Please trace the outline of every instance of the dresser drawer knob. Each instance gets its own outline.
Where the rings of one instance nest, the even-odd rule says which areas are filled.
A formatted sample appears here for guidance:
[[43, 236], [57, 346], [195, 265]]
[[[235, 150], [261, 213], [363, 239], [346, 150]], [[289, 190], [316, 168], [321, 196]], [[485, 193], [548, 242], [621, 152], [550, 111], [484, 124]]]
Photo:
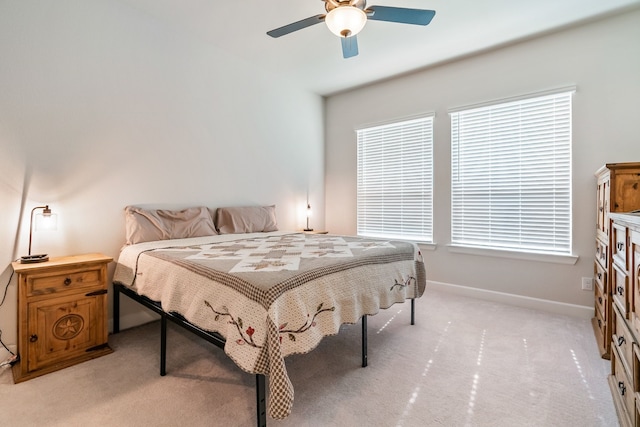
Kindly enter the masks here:
[[598, 279], [602, 280], [602, 273], [598, 273], [597, 275]]
[[67, 277], [64, 281], [64, 285], [67, 286], [71, 285], [72, 281], [71, 278]]
[[622, 296], [624, 293], [624, 288], [622, 286], [618, 286], [620, 287], [617, 287], [617, 291], [620, 296]]
[[617, 246], [618, 251], [622, 251], [624, 248], [624, 243], [620, 242], [619, 243], [618, 241]]
[[626, 388], [624, 382], [620, 381], [618, 384], [619, 389], [622, 396], [624, 396], [625, 392], [626, 392]]
[[599, 318], [598, 320], [598, 325], [601, 329], [602, 325], [602, 322]]
[[38, 340], [38, 336], [35, 334], [34, 334], [30, 336], [29, 341], [33, 343], [37, 341]]
[[622, 346], [626, 341], [626, 339], [622, 336], [621, 335], [618, 339], [618, 346]]
[[602, 305], [603, 301], [602, 297], [599, 297], [598, 299], [600, 305], [601, 303]]

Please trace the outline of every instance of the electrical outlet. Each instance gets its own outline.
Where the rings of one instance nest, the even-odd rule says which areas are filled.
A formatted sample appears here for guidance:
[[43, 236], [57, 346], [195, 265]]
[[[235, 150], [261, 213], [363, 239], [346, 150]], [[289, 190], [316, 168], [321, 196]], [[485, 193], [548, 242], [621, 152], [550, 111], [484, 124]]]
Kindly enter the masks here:
[[591, 277], [582, 277], [582, 290], [591, 291], [593, 290], [593, 278]]

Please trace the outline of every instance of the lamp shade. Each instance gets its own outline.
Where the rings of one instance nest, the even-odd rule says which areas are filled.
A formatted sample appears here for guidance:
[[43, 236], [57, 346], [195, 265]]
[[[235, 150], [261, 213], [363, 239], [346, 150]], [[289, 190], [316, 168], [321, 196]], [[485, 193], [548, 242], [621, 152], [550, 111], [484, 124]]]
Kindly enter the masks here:
[[35, 231], [53, 231], [57, 230], [57, 215], [53, 213], [52, 214], [50, 208], [44, 211], [46, 212], [40, 213], [35, 215]]
[[354, 36], [362, 30], [367, 21], [366, 13], [362, 10], [354, 6], [340, 6], [333, 9], [326, 15], [325, 22], [331, 32], [340, 37], [349, 37]]

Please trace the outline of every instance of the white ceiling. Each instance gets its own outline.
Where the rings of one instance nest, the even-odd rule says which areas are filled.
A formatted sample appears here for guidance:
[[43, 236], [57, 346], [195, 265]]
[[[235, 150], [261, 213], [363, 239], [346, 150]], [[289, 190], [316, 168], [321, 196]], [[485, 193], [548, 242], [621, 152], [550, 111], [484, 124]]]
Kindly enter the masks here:
[[368, 5], [404, 7], [436, 10], [436, 15], [427, 27], [376, 21], [369, 21], [358, 37], [360, 55], [343, 60], [340, 41], [321, 23], [276, 39], [264, 34], [269, 30], [324, 12], [324, 1], [317, 0], [120, 0], [179, 30], [191, 32], [209, 43], [246, 61], [258, 70], [270, 69], [306, 89], [325, 95], [428, 66], [492, 47], [505, 44], [640, 5], [640, 0], [369, 0]]

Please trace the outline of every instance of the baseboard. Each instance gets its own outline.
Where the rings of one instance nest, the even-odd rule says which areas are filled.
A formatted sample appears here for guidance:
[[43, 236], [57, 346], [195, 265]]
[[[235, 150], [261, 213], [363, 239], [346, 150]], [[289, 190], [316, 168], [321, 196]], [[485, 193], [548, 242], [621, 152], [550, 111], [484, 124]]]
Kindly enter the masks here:
[[[120, 317], [120, 330], [124, 330], [160, 319], [160, 316], [154, 313], [149, 310], [143, 310], [141, 306], [140, 310]], [[109, 330], [112, 334], [113, 330], [113, 319], [109, 319]]]
[[464, 296], [507, 304], [559, 314], [588, 319], [594, 317], [594, 307], [576, 305], [554, 301], [500, 292], [445, 283], [433, 281], [427, 281], [427, 287]]

